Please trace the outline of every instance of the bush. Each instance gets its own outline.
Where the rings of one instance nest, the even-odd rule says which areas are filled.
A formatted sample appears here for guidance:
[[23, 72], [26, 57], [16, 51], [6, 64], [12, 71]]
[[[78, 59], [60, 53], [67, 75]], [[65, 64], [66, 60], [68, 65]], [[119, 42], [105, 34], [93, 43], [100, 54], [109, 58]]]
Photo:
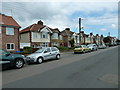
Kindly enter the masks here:
[[74, 49], [74, 47], [69, 47], [71, 48], [67, 47], [59, 46], [61, 47], [56, 47], [61, 51], [69, 51]]
[[32, 48], [30, 47], [24, 47], [23, 52], [22, 50], [21, 54], [31, 54], [32, 52]]

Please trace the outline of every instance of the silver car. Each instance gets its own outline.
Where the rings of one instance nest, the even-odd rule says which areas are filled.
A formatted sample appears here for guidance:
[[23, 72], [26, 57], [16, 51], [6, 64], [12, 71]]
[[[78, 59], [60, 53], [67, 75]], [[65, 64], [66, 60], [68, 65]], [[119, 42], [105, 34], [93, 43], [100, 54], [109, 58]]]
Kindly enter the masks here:
[[60, 59], [60, 50], [59, 52], [58, 48], [54, 47], [46, 47], [38, 50], [34, 53], [27, 56], [26, 59], [28, 63], [32, 63], [36, 62], [40, 64], [41, 63], [45, 60], [54, 59]]
[[97, 50], [98, 48], [96, 44], [88, 44], [87, 47], [91, 49], [91, 51]]

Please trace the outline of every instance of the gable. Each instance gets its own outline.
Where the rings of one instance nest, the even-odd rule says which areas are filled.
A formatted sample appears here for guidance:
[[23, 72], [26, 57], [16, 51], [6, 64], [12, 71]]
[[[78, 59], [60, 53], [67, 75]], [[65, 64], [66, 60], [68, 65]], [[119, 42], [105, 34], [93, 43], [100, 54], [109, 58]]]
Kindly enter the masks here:
[[43, 32], [48, 32], [53, 33], [48, 27], [45, 27], [39, 31], [41, 32], [45, 31]]

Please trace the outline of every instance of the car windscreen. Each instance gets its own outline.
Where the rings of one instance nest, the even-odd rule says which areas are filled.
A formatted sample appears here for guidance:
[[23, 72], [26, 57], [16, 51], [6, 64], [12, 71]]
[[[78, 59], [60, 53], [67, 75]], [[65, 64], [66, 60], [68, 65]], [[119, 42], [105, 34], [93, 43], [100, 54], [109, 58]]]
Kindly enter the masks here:
[[76, 48], [82, 48], [82, 46], [76, 46]]
[[41, 53], [46, 49], [40, 49], [35, 52], [36, 53]]

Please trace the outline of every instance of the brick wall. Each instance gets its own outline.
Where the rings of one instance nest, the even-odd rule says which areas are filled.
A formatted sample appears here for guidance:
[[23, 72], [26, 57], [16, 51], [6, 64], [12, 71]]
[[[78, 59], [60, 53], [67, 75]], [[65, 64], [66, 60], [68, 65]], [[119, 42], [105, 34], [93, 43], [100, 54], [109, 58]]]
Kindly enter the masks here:
[[5, 51], [6, 49], [6, 44], [9, 43], [14, 43], [15, 45], [15, 50], [12, 51], [15, 51], [19, 50], [19, 29], [18, 28], [14, 28], [14, 35], [6, 35], [6, 27], [4, 26], [2, 26], [2, 47]]

